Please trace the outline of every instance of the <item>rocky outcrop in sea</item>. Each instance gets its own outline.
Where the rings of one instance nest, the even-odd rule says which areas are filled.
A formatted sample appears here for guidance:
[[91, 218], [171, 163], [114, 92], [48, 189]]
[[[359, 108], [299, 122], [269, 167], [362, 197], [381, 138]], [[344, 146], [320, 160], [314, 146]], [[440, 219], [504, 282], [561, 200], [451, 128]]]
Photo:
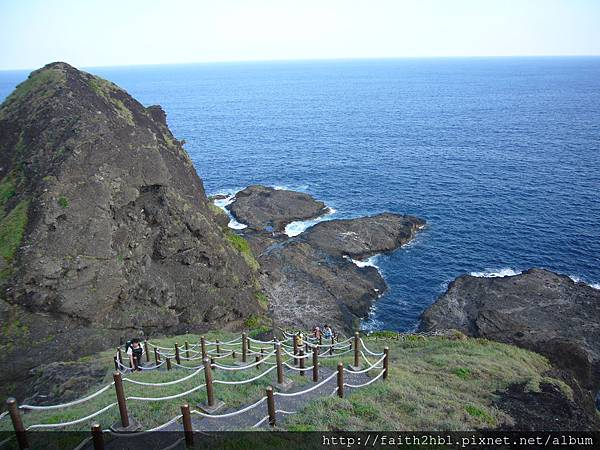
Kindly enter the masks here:
[[249, 227], [239, 231], [248, 241], [261, 267], [261, 283], [269, 300], [271, 314], [277, 326], [310, 329], [315, 325], [329, 323], [339, 330], [348, 332], [358, 328], [361, 319], [366, 317], [375, 300], [385, 292], [387, 285], [376, 267], [356, 263], [376, 254], [394, 251], [412, 239], [418, 230], [425, 225], [425, 221], [417, 217], [388, 213], [353, 219], [322, 220], [299, 235], [290, 237], [282, 231], [289, 223], [299, 220], [315, 219], [327, 212], [326, 205], [307, 194], [261, 186], [252, 186], [239, 192], [227, 207], [235, 218]]

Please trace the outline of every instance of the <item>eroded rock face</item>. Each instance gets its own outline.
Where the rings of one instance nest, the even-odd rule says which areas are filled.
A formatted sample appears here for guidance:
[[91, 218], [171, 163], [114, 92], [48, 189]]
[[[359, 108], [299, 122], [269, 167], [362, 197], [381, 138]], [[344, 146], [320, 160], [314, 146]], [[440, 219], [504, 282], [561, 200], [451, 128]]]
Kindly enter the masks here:
[[571, 371], [578, 381], [595, 393], [600, 386], [600, 291], [581, 283], [576, 283], [568, 277], [540, 269], [532, 269], [519, 275], [500, 278], [479, 278], [467, 275], [459, 277], [451, 283], [447, 292], [423, 313], [421, 328], [426, 331], [454, 328], [472, 336], [478, 336], [523, 347], [546, 355], [556, 366]]
[[117, 345], [120, 337], [138, 333], [172, 333], [234, 323], [259, 310], [255, 297], [256, 275], [238, 251], [230, 244], [205, 196], [203, 186], [185, 150], [167, 128], [165, 112], [158, 106], [144, 107], [116, 85], [61, 63], [53, 63], [31, 74], [0, 107], [0, 177], [2, 189], [0, 216], [0, 233], [3, 237], [0, 271], [0, 317], [4, 326], [0, 341], [3, 357], [0, 366], [0, 380], [7, 389], [33, 366], [49, 361], [70, 359]]
[[294, 191], [276, 189], [259, 185], [253, 185], [237, 193], [234, 200], [228, 208], [237, 221], [247, 225], [252, 230], [263, 230], [267, 228], [271, 228], [276, 231], [282, 231], [286, 225], [294, 221], [310, 219], [322, 215], [327, 211], [324, 203], [316, 200], [308, 194]]

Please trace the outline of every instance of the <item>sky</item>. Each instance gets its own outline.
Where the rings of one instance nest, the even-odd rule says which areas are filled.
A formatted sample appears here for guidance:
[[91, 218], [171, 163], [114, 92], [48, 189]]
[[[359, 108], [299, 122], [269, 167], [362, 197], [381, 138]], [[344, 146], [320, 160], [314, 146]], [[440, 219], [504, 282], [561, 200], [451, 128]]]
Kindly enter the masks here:
[[79, 67], [224, 61], [362, 58], [485, 56], [600, 55], [600, 0], [209, 0], [0, 0], [0, 69], [33, 69], [53, 61], [65, 61]]

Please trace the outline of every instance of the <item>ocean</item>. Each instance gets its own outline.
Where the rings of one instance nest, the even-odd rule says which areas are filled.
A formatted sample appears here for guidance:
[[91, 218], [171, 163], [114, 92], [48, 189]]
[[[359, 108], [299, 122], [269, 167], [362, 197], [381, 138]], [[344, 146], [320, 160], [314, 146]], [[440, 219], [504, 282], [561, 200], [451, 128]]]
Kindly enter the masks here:
[[[510, 275], [532, 267], [545, 267], [600, 288], [600, 57], [554, 58], [476, 58], [262, 62], [93, 68], [87, 70], [115, 82], [145, 105], [160, 104], [166, 110], [170, 127], [178, 139], [182, 139], [209, 194], [231, 193], [255, 183], [309, 192], [335, 210], [327, 218], [348, 218], [388, 211], [417, 215], [427, 220], [427, 225], [414, 241], [390, 255], [379, 255], [366, 262], [378, 267], [391, 289], [378, 301], [364, 327], [374, 329], [413, 330], [422, 311], [444, 292], [449, 282], [459, 275], [495, 276]], [[0, 72], [0, 100], [7, 96], [28, 72]], [[298, 234], [309, 224], [297, 223], [287, 228], [290, 234]]]

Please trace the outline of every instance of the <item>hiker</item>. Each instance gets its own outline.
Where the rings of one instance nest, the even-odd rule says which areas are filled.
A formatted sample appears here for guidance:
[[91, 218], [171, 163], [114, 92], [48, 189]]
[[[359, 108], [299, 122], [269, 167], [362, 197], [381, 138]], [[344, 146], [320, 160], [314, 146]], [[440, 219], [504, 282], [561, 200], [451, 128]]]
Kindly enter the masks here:
[[313, 336], [317, 341], [321, 339], [323, 335], [323, 334], [319, 326], [315, 326], [313, 330]]
[[131, 340], [126, 342], [126, 352], [129, 358], [132, 370], [136, 370], [141, 371], [141, 365], [142, 355], [144, 354], [144, 350], [138, 338], [134, 338]]
[[296, 340], [297, 346], [298, 349], [302, 349], [304, 344], [303, 341], [303, 334], [302, 332], [298, 332], [296, 336]]
[[326, 324], [324, 327], [324, 330], [323, 335], [325, 339], [331, 339], [331, 338], [334, 334], [333, 335], [333, 331], [330, 325]]

